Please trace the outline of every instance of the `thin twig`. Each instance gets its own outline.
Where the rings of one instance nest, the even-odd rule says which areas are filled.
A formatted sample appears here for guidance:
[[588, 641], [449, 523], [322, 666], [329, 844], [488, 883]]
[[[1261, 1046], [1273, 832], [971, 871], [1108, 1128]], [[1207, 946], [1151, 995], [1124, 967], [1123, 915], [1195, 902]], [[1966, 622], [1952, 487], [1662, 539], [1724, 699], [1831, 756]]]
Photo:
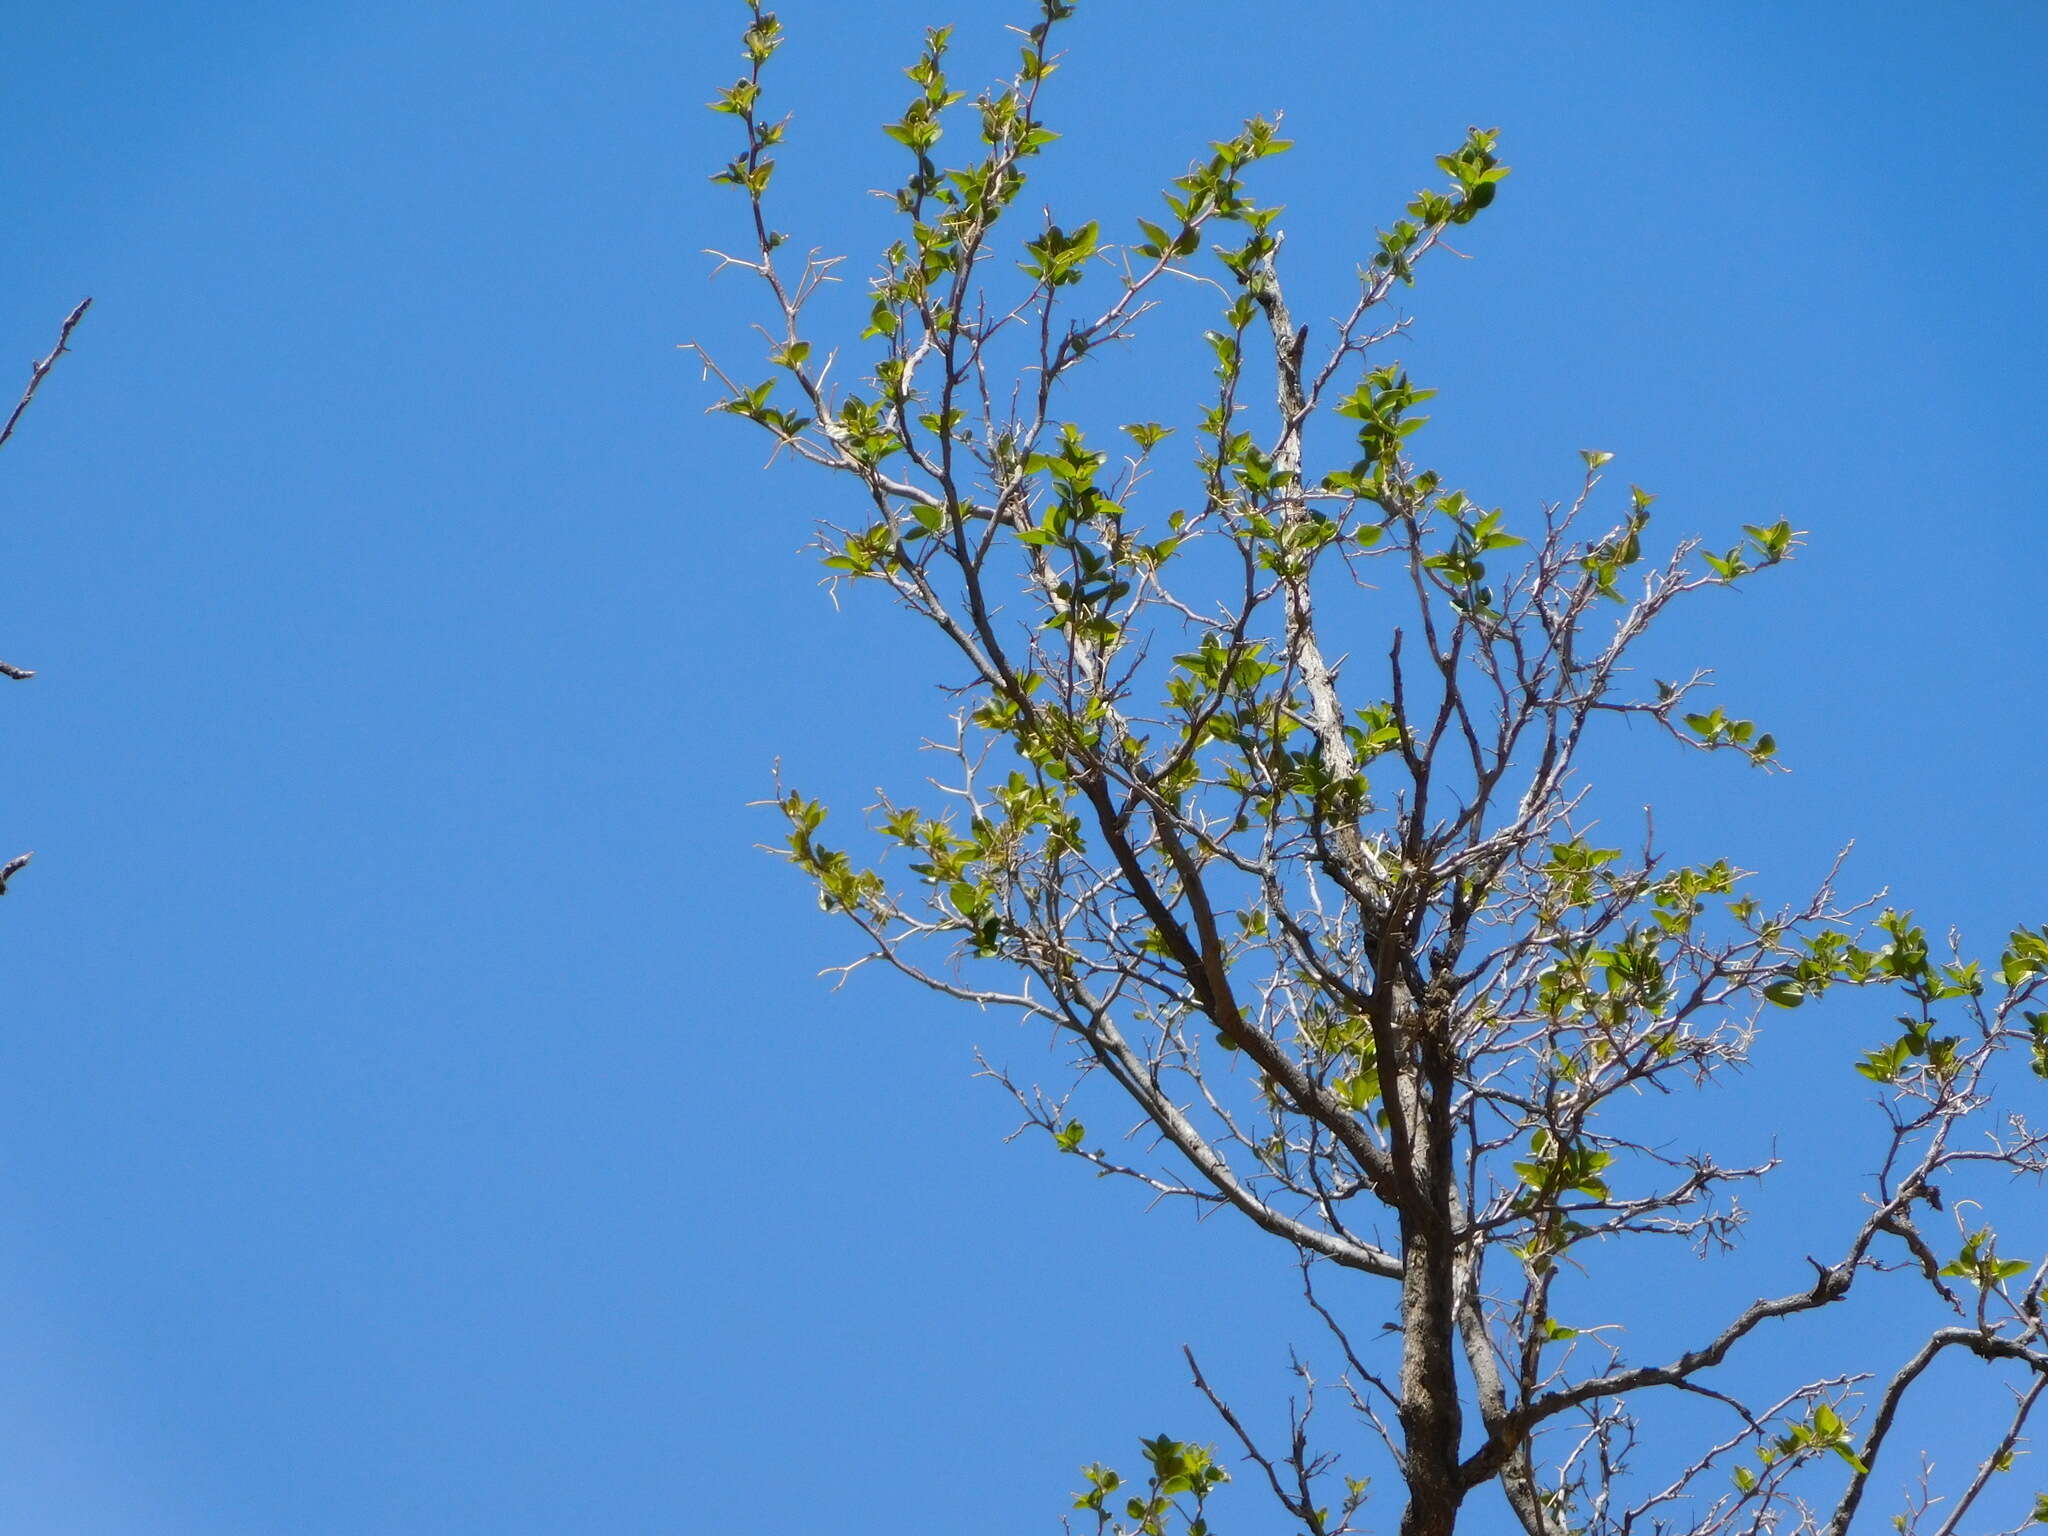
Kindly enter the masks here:
[[79, 303], [63, 322], [56, 345], [48, 354], [33, 364], [30, 380], [4, 427], [0, 427], [0, 447], [7, 442], [58, 358], [66, 353], [72, 333], [94, 301], [89, 297]]

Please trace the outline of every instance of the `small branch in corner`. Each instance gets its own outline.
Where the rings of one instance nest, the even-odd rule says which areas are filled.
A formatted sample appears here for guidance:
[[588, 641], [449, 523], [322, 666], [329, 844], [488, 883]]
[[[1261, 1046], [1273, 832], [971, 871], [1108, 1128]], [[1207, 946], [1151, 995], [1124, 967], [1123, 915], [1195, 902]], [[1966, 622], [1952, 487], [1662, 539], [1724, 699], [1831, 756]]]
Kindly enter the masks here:
[[89, 297], [79, 303], [63, 322], [56, 345], [48, 354], [33, 364], [30, 381], [0, 432], [0, 447], [7, 442], [58, 358], [66, 353], [72, 333], [93, 302]]

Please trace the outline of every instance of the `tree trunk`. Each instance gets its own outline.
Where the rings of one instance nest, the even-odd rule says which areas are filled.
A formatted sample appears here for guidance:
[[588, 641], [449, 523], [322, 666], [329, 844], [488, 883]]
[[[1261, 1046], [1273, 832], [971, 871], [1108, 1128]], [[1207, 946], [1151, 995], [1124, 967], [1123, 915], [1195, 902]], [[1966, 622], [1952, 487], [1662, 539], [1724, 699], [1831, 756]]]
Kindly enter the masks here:
[[1444, 1050], [1423, 1021], [1416, 1066], [1403, 1071], [1403, 1108], [1409, 1134], [1409, 1176], [1400, 1220], [1403, 1247], [1401, 1404], [1399, 1414], [1404, 1433], [1408, 1500], [1400, 1527], [1401, 1536], [1451, 1536], [1464, 1492], [1460, 1476], [1462, 1415], [1455, 1361], [1457, 1353], [1456, 1276], [1452, 1218], [1455, 1186], [1450, 1112], [1452, 1078]]

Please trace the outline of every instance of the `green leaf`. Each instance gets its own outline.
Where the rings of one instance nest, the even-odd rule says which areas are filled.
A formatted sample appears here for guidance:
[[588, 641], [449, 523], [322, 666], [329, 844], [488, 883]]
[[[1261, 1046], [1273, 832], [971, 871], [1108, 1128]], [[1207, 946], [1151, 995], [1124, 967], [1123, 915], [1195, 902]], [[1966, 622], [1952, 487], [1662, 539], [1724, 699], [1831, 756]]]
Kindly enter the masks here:
[[1867, 1053], [1857, 1065], [1856, 1070], [1871, 1080], [1882, 1083], [1895, 1083], [1912, 1054], [1910, 1042], [1901, 1040], [1881, 1050]]

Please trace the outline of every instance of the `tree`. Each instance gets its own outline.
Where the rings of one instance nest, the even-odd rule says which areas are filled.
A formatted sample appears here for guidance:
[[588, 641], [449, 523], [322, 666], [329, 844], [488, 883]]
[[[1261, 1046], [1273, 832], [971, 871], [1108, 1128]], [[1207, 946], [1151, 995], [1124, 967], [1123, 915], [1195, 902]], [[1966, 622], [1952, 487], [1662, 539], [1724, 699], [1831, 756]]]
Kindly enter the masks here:
[[[847, 513], [819, 529], [823, 565], [853, 590], [878, 590], [952, 646], [961, 706], [939, 809], [885, 800], [872, 811], [873, 842], [908, 861], [898, 878], [825, 839], [823, 806], [779, 789], [791, 857], [882, 962], [947, 997], [1048, 1022], [1077, 1048], [1075, 1090], [1050, 1096], [991, 1069], [1060, 1151], [1172, 1200], [1233, 1211], [1298, 1254], [1361, 1438], [1392, 1466], [1403, 1536], [1444, 1536], [1491, 1484], [1527, 1533], [1842, 1531], [1878, 1520], [1952, 1536], [2008, 1467], [2048, 1379], [2047, 1266], [2009, 1255], [1975, 1215], [1953, 1244], [1929, 1231], [1929, 1212], [1986, 1210], [2013, 1174], [2048, 1171], [2048, 1141], [2006, 1103], [2018, 1083], [2048, 1074], [2048, 929], [2014, 930], [1994, 967], [1936, 947], [1911, 914], [1838, 899], [1831, 878], [1802, 903], [1766, 906], [1732, 863], [1599, 845], [1586, 757], [1601, 731], [1635, 720], [1689, 749], [1774, 768], [1772, 735], [1704, 700], [1705, 670], [1642, 688], [1629, 663], [1668, 610], [1783, 564], [1802, 541], [1788, 520], [1748, 526], [1726, 547], [1685, 538], [1654, 554], [1649, 492], [1605, 490], [1609, 453], [1590, 451], [1570, 499], [1511, 520], [1417, 457], [1426, 390], [1386, 354], [1404, 328], [1391, 303], [1453, 232], [1485, 212], [1507, 174], [1494, 131], [1471, 131], [1369, 253], [1351, 310], [1319, 335], [1288, 308], [1277, 210], [1256, 201], [1257, 166], [1289, 145], [1264, 118], [1215, 145], [1120, 242], [1097, 223], [1024, 222], [1019, 193], [1054, 136], [1039, 109], [1070, 0], [1043, 0], [1014, 77], [967, 101], [946, 77], [947, 29], [929, 32], [904, 114], [885, 128], [911, 162], [891, 201], [904, 226], [873, 277], [865, 375], [849, 383], [810, 318], [838, 257], [790, 258], [767, 199], [785, 130], [762, 86], [782, 28], [753, 0], [743, 38], [748, 73], [712, 103], [743, 131], [742, 150], [718, 176], [747, 199], [751, 248], [719, 257], [764, 285], [771, 377], [748, 384], [705, 354], [727, 410], [846, 487]], [[1748, 1058], [1764, 1018], [1839, 988], [1888, 991], [1895, 1020], [1853, 1066], [1875, 1094], [1874, 1173], [1845, 1248], [1786, 1268], [1781, 1291], [1701, 1324], [1687, 1348], [1643, 1361], [1574, 1317], [1631, 1246], [1688, 1242], [1710, 1258], [1741, 1237], [1740, 1193], [1775, 1167], [1717, 1155], [1704, 1114], [1672, 1145], [1640, 1098], [1721, 1089]], [[1170, 302], [1169, 290], [1213, 301], [1214, 390], [1200, 407], [1179, 508], [1140, 511], [1173, 426], [1127, 422], [1115, 454], [1067, 409], [1076, 372]], [[1975, 1356], [2012, 1394], [1972, 1475], [1881, 1512], [1864, 1504], [1907, 1395], [1942, 1356]], [[1264, 1445], [1189, 1359], [1196, 1383], [1293, 1524], [1318, 1536], [1365, 1529], [1368, 1481], [1339, 1474], [1303, 1395], [1282, 1447]], [[1199, 1533], [1223, 1464], [1211, 1449], [1159, 1438], [1142, 1487], [1093, 1466], [1077, 1507], [1102, 1530]], [[1894, 1324], [1838, 1370], [1751, 1396], [1771, 1337], [1882, 1288]], [[1149, 1136], [1143, 1157], [1112, 1156], [1074, 1113], [1074, 1092], [1107, 1089]], [[1332, 1267], [1381, 1282], [1397, 1324], [1373, 1339], [1316, 1288]], [[1404, 616], [1370, 653], [1350, 645], [1346, 598], [1367, 584]], [[965, 157], [941, 159], [941, 132], [964, 116], [980, 133]], [[1704, 1430], [1675, 1407], [1704, 1399], [1726, 1418]], [[1879, 1358], [1906, 1326], [1920, 1328], [1902, 1358]]]
[[[56, 343], [48, 353], [32, 363], [29, 381], [4, 424], [0, 426], [0, 448], [8, 442], [58, 359], [68, 351], [71, 335], [93, 302], [88, 298], [79, 303], [62, 322]], [[0, 894], [5, 894], [12, 880], [32, 859], [33, 853], [23, 851], [0, 864]], [[0, 675], [12, 681], [25, 681], [34, 676], [33, 670], [0, 661]]]

